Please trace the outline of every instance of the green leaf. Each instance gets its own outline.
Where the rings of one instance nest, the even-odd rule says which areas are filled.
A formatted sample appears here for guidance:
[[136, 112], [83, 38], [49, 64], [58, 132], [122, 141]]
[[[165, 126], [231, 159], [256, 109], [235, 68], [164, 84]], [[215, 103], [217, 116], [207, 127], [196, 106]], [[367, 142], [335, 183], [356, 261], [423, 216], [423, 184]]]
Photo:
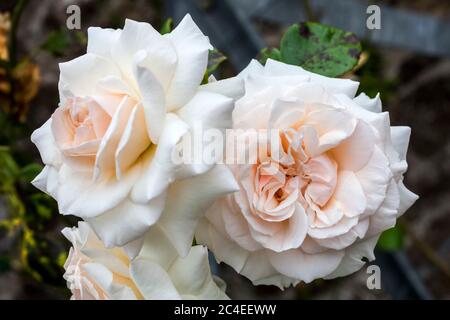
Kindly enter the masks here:
[[289, 64], [298, 65], [312, 72], [331, 77], [335, 77], [340, 76], [351, 70], [357, 64], [361, 50], [361, 44], [353, 33], [344, 31], [339, 29], [313, 22], [304, 22], [306, 23], [296, 24], [288, 28], [281, 41], [280, 47], [281, 57], [281, 61]]
[[269, 58], [273, 60], [281, 61], [281, 53], [279, 49], [275, 48], [263, 48], [260, 52], [260, 56], [259, 61], [264, 65]]
[[202, 82], [202, 84], [208, 83], [208, 80], [209, 76], [213, 74], [223, 62], [227, 60], [227, 58], [223, 53], [216, 49], [212, 49], [214, 50], [209, 50], [209, 52], [207, 68], [204, 75]]
[[210, 75], [216, 71], [220, 65], [222, 63], [227, 60], [227, 58], [223, 53], [216, 49], [212, 49], [214, 50], [209, 50], [209, 52], [207, 70], [208, 75]]
[[404, 239], [405, 233], [403, 229], [398, 225], [394, 227], [383, 232], [381, 235], [377, 245], [379, 249], [387, 251], [396, 251], [402, 249], [404, 244]]
[[58, 30], [60, 31], [55, 31], [51, 32], [47, 39], [41, 46], [41, 48], [48, 51], [52, 54], [58, 56], [59, 56], [63, 55], [65, 48], [69, 46], [70, 42], [71, 41], [69, 36], [66, 31], [62, 30]]
[[171, 18], [167, 18], [169, 19], [166, 19], [161, 28], [160, 31], [161, 34], [166, 34], [171, 32], [173, 25], [173, 19]]

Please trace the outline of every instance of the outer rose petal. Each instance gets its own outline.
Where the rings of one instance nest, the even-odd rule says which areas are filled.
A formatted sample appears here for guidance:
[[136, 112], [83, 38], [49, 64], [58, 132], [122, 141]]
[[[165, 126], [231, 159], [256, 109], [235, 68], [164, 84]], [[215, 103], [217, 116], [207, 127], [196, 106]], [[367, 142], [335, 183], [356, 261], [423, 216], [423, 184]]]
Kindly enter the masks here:
[[218, 263], [224, 261], [235, 269], [239, 273], [250, 279], [254, 285], [276, 285], [281, 289], [297, 282], [295, 280], [279, 274], [275, 268], [270, 263], [265, 251], [263, 250], [252, 252], [247, 251], [223, 234], [218, 228], [216, 222], [214, 225], [206, 219], [202, 219], [199, 224], [196, 235], [196, 240], [200, 243], [206, 244], [211, 251], [213, 252]]
[[201, 91], [205, 91], [217, 93], [234, 99], [238, 99], [244, 95], [244, 82], [242, 78], [236, 76], [236, 77], [229, 78], [217, 81], [213, 76], [209, 76], [208, 83], [200, 86], [199, 89]]
[[188, 13], [171, 33], [165, 35], [172, 43], [175, 48], [178, 57], [178, 61], [174, 75], [167, 93], [167, 110], [172, 111], [178, 109], [191, 99], [200, 84], [206, 68], [208, 59], [208, 50], [212, 48], [207, 37], [203, 35], [201, 31], [194, 22]]
[[352, 100], [360, 106], [369, 111], [375, 112], [376, 113], [380, 113], [382, 110], [382, 104], [380, 98], [380, 94], [378, 93], [373, 99], [369, 98], [366, 94], [362, 92], [356, 97]]
[[114, 178], [106, 178], [93, 182], [90, 175], [81, 173], [74, 170], [65, 165], [60, 168], [58, 180], [57, 195], [56, 199], [58, 203], [59, 210], [62, 214], [69, 215], [76, 215], [85, 218], [92, 218], [112, 209], [119, 204], [128, 196], [140, 173], [140, 165], [134, 166], [119, 182]]
[[37, 147], [39, 151], [43, 163], [47, 165], [58, 166], [61, 160], [60, 158], [61, 156], [59, 151], [56, 145], [51, 129], [52, 123], [52, 119], [50, 118], [39, 128], [35, 130], [31, 136], [31, 140]]
[[150, 260], [142, 258], [137, 258], [131, 262], [131, 275], [139, 290], [146, 300], [178, 300], [182, 298], [180, 296], [166, 271], [158, 264]]
[[122, 31], [113, 29], [94, 27], [89, 27], [87, 31], [88, 35], [87, 52], [95, 54], [103, 57], [109, 59], [111, 58], [111, 49], [117, 41]]
[[[167, 204], [161, 217], [158, 224], [172, 243], [182, 257], [186, 256], [189, 251], [198, 221], [204, 214], [207, 208], [212, 204], [214, 200], [231, 192], [239, 190], [232, 173], [223, 165], [216, 165], [213, 169], [202, 175], [196, 176], [192, 178], [175, 182], [169, 187], [168, 194]], [[202, 194], [202, 197], [197, 197], [198, 194]]]
[[324, 277], [330, 274], [340, 264], [345, 252], [332, 250], [320, 253], [310, 255], [303, 252], [299, 249], [292, 249], [281, 253], [269, 252], [270, 263], [282, 274], [308, 283], [315, 279]]
[[180, 119], [177, 115], [171, 113], [166, 115], [166, 123], [157, 146], [152, 146], [149, 151], [149, 157], [148, 162], [144, 162], [144, 170], [141, 176], [134, 186], [131, 195], [132, 201], [139, 203], [145, 203], [165, 191], [170, 183], [174, 181], [177, 167], [179, 166], [172, 161], [172, 157], [175, 147], [182, 137], [189, 129], [188, 125]]
[[323, 86], [333, 93], [341, 93], [345, 94], [349, 97], [353, 98], [358, 88], [359, 84], [358, 82], [347, 79], [331, 78], [323, 76], [310, 72], [309, 72], [298, 66], [290, 65], [286, 64], [270, 59], [268, 59], [265, 66], [265, 74], [275, 76], [298, 75], [302, 75], [307, 76], [311, 78], [311, 82], [317, 83]]
[[[88, 53], [65, 63], [60, 63], [60, 87], [66, 88], [63, 90], [69, 90], [72, 95], [84, 97], [95, 94], [94, 90], [98, 82], [103, 78], [110, 76], [120, 77], [120, 71], [113, 62], [92, 53]], [[64, 104], [64, 99], [60, 102]]]
[[166, 112], [165, 97], [164, 88], [151, 70], [146, 66], [150, 66], [156, 62], [149, 60], [152, 58], [146, 54], [145, 51], [141, 51], [135, 56], [136, 63], [134, 66], [133, 72], [137, 82], [142, 98], [142, 104], [144, 108], [145, 120], [148, 134], [153, 143], [157, 144], [162, 131], [164, 127]]
[[373, 261], [375, 258], [373, 251], [375, 247], [379, 237], [379, 235], [373, 236], [375, 237], [365, 239], [354, 244], [350, 247], [345, 250], [345, 255], [337, 268], [333, 272], [323, 278], [327, 279], [331, 279], [348, 275], [353, 273], [359, 270], [366, 263], [361, 259], [364, 257], [368, 259], [369, 261]]
[[223, 300], [228, 298], [222, 290], [217, 286], [212, 277], [211, 274], [208, 257], [208, 250], [202, 246], [195, 246], [190, 249], [189, 253], [184, 259], [178, 258], [171, 266], [168, 272], [169, 273], [174, 284], [183, 299], [218, 299]]
[[166, 203], [166, 194], [164, 193], [145, 204], [138, 204], [126, 199], [121, 203], [106, 213], [96, 217], [85, 220], [90, 224], [99, 237], [104, 243], [106, 247], [122, 246], [138, 238], [148, 230], [151, 226], [157, 222], [160, 217]]

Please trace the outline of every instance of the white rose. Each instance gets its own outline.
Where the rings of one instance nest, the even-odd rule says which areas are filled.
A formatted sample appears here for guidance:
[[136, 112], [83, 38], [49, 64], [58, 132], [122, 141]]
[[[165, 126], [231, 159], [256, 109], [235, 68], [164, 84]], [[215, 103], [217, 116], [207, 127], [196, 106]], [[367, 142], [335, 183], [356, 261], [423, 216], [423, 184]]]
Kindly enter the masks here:
[[[207, 250], [204, 246], [195, 246], [191, 248], [188, 255], [184, 258], [180, 258], [163, 233], [159, 231], [154, 231], [152, 237], [157, 235], [158, 239], [147, 239], [152, 242], [157, 241], [158, 245], [144, 246], [143, 256], [139, 256], [131, 261], [121, 248], [107, 249], [85, 222], [79, 222], [78, 228], [66, 228], [62, 231], [65, 237], [73, 243], [64, 267], [66, 271], [64, 275], [68, 286], [72, 293], [72, 299], [79, 300], [127, 300], [144, 299], [148, 300], [175, 299], [229, 299], [224, 292], [224, 283], [218, 278], [214, 279], [210, 272]], [[217, 280], [221, 288], [213, 280]]]
[[210, 44], [188, 14], [171, 33], [160, 35], [150, 24], [126, 20], [123, 31], [89, 27], [87, 51], [85, 55], [60, 65], [60, 104], [50, 119], [31, 136], [39, 150], [45, 167], [32, 183], [56, 199], [62, 214], [79, 216], [89, 223], [106, 246], [124, 246], [133, 255], [140, 249], [141, 236], [152, 226], [159, 224], [182, 255], [188, 254], [197, 221], [214, 199], [237, 188], [231, 173], [223, 166], [182, 166], [171, 161], [175, 147], [197, 122], [206, 128], [211, 127], [222, 129], [231, 126], [232, 97], [242, 92], [242, 80], [233, 79], [200, 86], [207, 64]]
[[371, 100], [364, 94], [354, 97], [359, 83], [350, 80], [329, 78], [308, 72], [299, 67], [284, 64], [269, 59], [264, 67], [254, 60], [240, 75], [245, 81], [246, 94], [237, 101], [233, 116], [233, 127], [239, 129], [279, 129], [280, 159], [269, 153], [259, 156], [257, 164], [237, 165], [233, 170], [242, 190], [215, 202], [199, 225], [196, 235], [197, 242], [207, 245], [219, 261], [223, 261], [256, 284], [273, 284], [282, 288], [301, 281], [309, 282], [317, 278], [332, 278], [347, 275], [360, 269], [364, 264], [362, 257], [374, 260], [373, 251], [381, 232], [394, 226], [398, 217], [418, 198], [403, 185], [403, 175], [407, 169], [406, 156], [410, 133], [410, 127], [390, 127], [389, 113], [381, 111], [381, 102], [378, 96]]

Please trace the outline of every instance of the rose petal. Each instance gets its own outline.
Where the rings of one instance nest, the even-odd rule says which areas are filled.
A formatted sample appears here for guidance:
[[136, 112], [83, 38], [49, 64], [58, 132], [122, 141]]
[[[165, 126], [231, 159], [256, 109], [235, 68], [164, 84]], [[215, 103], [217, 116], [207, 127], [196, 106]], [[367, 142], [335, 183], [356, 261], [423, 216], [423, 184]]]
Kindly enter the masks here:
[[322, 278], [332, 273], [340, 263], [344, 255], [344, 252], [331, 250], [321, 253], [310, 255], [303, 252], [299, 249], [292, 249], [290, 250], [278, 253], [274, 252], [269, 252], [269, 258], [272, 265], [282, 274], [308, 283], [318, 278]]
[[176, 51], [178, 58], [176, 69], [170, 85], [167, 91], [167, 103], [168, 111], [173, 111], [179, 108], [185, 104], [191, 99], [201, 82], [207, 65], [208, 57], [208, 50], [212, 49], [208, 38], [201, 31], [194, 22], [188, 13], [171, 33], [165, 35], [172, 43]]
[[148, 259], [138, 257], [131, 262], [130, 271], [132, 278], [145, 300], [177, 300], [182, 299], [174, 286], [170, 277], [164, 269], [156, 263]]
[[371, 238], [368, 238], [354, 244], [350, 247], [345, 250], [345, 255], [337, 268], [330, 274], [324, 277], [326, 279], [334, 279], [334, 278], [346, 276], [355, 272], [362, 268], [365, 263], [362, 259], [364, 257], [368, 259], [369, 261], [373, 261], [375, 258], [373, 251], [375, 247], [379, 237], [378, 235]]
[[[175, 182], [169, 187], [167, 204], [163, 214], [158, 224], [162, 229], [182, 257], [186, 256], [189, 251], [198, 221], [204, 215], [207, 208], [219, 197], [238, 190], [238, 187], [232, 174], [224, 165], [217, 165], [207, 173], [191, 178]], [[200, 198], [196, 195], [202, 194]]]

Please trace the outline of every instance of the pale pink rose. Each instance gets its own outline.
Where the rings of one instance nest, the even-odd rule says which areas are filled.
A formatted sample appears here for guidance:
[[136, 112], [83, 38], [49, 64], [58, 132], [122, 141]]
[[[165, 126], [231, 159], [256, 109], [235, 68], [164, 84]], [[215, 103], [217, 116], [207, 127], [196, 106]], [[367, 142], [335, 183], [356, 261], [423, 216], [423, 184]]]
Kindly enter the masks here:
[[238, 165], [233, 167], [234, 174], [240, 185], [240, 191], [216, 201], [198, 227], [196, 237], [198, 243], [206, 244], [218, 260], [228, 264], [255, 284], [272, 284], [282, 288], [301, 281], [308, 282], [318, 278], [328, 279], [347, 275], [360, 269], [364, 264], [361, 258], [374, 259], [373, 250], [381, 232], [394, 226], [398, 217], [415, 202], [418, 197], [403, 186], [403, 175], [407, 169], [406, 154], [410, 133], [409, 127], [391, 127], [388, 112], [381, 112], [381, 102], [378, 96], [371, 100], [364, 94], [354, 97], [359, 83], [350, 80], [329, 78], [308, 72], [299, 67], [284, 64], [269, 59], [264, 67], [254, 60], [240, 75], [245, 81], [246, 94], [237, 101], [233, 116], [233, 124], [235, 129], [279, 129], [278, 135], [280, 150], [273, 154], [268, 152], [259, 156], [256, 164]]
[[64, 277], [72, 294], [71, 300], [127, 300], [144, 299], [149, 300], [172, 299], [228, 299], [224, 291], [224, 284], [222, 280], [211, 275], [209, 266], [207, 248], [200, 246], [193, 246], [185, 258], [180, 258], [175, 249], [160, 230], [155, 230], [148, 235], [141, 254], [133, 260], [129, 259], [122, 248], [107, 249], [85, 222], [79, 222], [78, 228], [64, 228], [63, 233], [72, 244], [68, 257], [64, 266], [66, 271]]
[[214, 199], [238, 188], [227, 167], [214, 165], [192, 166], [175, 163], [171, 158], [177, 146], [196, 124], [223, 129], [231, 126], [231, 113], [234, 106], [233, 97], [243, 90], [241, 79], [233, 79], [200, 86], [208, 62], [208, 50], [212, 48], [207, 37], [200, 31], [188, 14], [171, 33], [161, 35], [150, 24], [127, 20], [123, 29], [114, 30], [91, 27], [88, 31], [87, 54], [60, 65], [60, 103], [50, 119], [32, 134], [32, 140], [39, 149], [45, 168], [33, 182], [35, 186], [54, 197], [62, 214], [79, 216], [89, 223], [106, 246], [125, 246], [130, 255], [138, 253], [144, 233], [157, 224], [163, 228], [182, 256], [186, 255], [190, 248], [197, 221]]

